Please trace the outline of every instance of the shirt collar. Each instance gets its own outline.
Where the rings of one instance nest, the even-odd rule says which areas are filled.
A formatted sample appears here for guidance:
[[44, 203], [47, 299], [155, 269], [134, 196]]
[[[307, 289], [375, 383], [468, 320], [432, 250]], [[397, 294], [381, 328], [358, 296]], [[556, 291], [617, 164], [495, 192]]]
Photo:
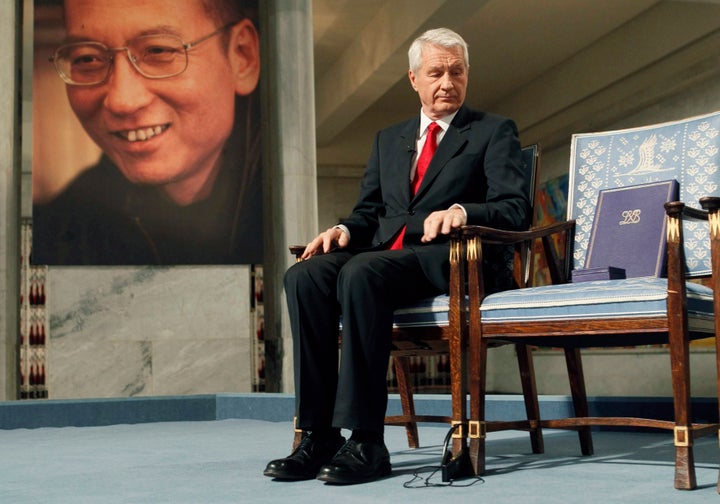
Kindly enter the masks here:
[[448, 129], [452, 121], [458, 112], [459, 109], [454, 112], [439, 119], [435, 120], [431, 119], [421, 110], [420, 115], [420, 122], [419, 137], [421, 137], [425, 134], [430, 123], [435, 122], [442, 128], [443, 133]]

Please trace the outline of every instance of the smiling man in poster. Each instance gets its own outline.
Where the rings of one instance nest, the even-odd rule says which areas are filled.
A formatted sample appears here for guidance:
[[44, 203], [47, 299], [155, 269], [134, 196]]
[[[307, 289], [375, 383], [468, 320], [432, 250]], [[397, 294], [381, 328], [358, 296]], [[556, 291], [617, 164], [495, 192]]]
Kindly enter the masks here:
[[97, 164], [82, 172], [52, 201], [34, 204], [34, 264], [98, 265], [125, 264], [226, 264], [262, 262], [262, 201], [258, 86], [260, 70], [259, 36], [253, 19], [256, 9], [236, 0], [155, 0], [151, 2], [136, 0], [64, 0], [65, 38], [50, 60], [65, 84], [70, 106], [84, 129], [103, 152]]

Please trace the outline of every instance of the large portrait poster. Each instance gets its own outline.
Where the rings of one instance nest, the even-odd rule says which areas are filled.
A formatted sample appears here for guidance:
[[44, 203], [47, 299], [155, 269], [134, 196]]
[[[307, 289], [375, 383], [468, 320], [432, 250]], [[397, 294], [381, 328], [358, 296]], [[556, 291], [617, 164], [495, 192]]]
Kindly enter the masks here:
[[257, 0], [79, 0], [35, 1], [34, 69], [33, 76], [33, 264], [53, 265], [235, 264], [263, 262], [260, 111], [260, 47]]

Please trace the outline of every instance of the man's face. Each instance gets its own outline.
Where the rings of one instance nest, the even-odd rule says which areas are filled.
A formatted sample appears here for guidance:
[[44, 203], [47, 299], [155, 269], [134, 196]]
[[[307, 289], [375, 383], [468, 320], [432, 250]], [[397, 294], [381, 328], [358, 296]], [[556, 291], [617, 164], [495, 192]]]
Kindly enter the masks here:
[[425, 44], [422, 51], [422, 63], [417, 72], [409, 71], [409, 76], [412, 86], [418, 93], [422, 106], [423, 112], [432, 119], [438, 119], [459, 109], [465, 98], [468, 79], [467, 68], [464, 61], [462, 48], [456, 47], [449, 49], [429, 44]]
[[[72, 108], [87, 132], [131, 182], [142, 184], [160, 185], [177, 203], [185, 204], [206, 196], [214, 178], [223, 146], [232, 129], [236, 91], [231, 64], [221, 36], [216, 36], [188, 51], [189, 66], [180, 75], [163, 79], [149, 79], [142, 76], [132, 67], [124, 51], [117, 52], [109, 77], [103, 84], [85, 87], [67, 85], [67, 94]], [[65, 0], [67, 36], [69, 41], [88, 40], [101, 42], [110, 47], [124, 47], [127, 41], [144, 34], [162, 33], [178, 35], [184, 42], [195, 41], [220, 27], [206, 15], [199, 0], [111, 0]]]

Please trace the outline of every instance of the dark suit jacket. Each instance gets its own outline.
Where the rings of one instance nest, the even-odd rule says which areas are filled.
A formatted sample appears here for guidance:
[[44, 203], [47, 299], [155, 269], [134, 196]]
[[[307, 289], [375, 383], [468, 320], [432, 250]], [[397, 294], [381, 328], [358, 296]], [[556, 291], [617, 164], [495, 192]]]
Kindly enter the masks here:
[[341, 222], [351, 233], [351, 250], [370, 250], [387, 248], [389, 242], [403, 226], [407, 226], [404, 245], [415, 249], [427, 278], [440, 289], [447, 290], [449, 270], [449, 239], [444, 236], [429, 244], [422, 244], [423, 222], [431, 212], [446, 209], [457, 202], [466, 208], [469, 225], [483, 225], [512, 230], [525, 229], [531, 217], [521, 161], [521, 152], [516, 125], [511, 120], [492, 114], [475, 111], [463, 106], [459, 110], [438, 147], [416, 195], [411, 198], [409, 176], [419, 123], [419, 116], [381, 131], [377, 134], [362, 182], [359, 198], [350, 216]]

